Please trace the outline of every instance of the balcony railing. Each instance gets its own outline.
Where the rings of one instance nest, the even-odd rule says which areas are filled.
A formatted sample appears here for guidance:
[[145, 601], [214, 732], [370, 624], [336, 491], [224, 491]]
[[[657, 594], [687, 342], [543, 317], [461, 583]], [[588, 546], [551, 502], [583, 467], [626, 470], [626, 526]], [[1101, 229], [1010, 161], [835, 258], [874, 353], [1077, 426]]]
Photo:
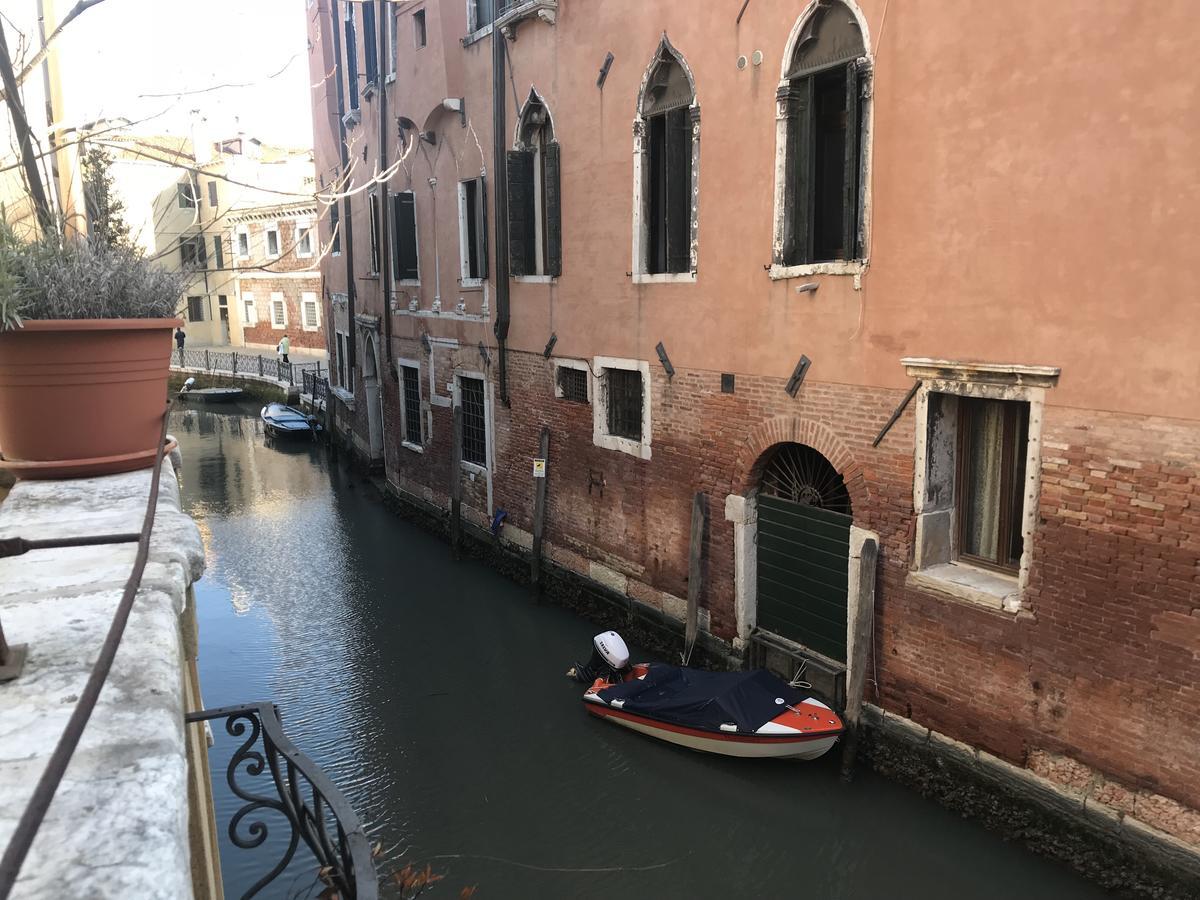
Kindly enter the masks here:
[[286, 737], [274, 704], [262, 702], [195, 712], [186, 716], [189, 723], [223, 720], [226, 733], [241, 741], [226, 767], [226, 780], [232, 793], [244, 803], [228, 821], [227, 830], [232, 845], [246, 851], [261, 847], [271, 838], [269, 821], [286, 825], [285, 839], [272, 841], [283, 846], [279, 860], [241, 895], [245, 900], [256, 896], [289, 868], [302, 841], [316, 860], [317, 868], [313, 876], [330, 890], [320, 896], [335, 896], [342, 900], [377, 900], [378, 878], [370, 842], [352, 806], [327, 776]]

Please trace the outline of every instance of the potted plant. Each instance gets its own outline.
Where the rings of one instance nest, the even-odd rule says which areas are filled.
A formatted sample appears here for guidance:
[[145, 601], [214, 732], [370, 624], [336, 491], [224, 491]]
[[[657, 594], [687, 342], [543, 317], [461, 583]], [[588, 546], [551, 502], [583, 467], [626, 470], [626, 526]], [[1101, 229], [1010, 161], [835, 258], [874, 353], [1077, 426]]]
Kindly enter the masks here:
[[34, 241], [21, 241], [8, 225], [0, 224], [0, 465], [25, 478], [58, 478], [110, 474], [153, 465], [166, 401], [172, 330], [183, 322], [176, 315], [185, 278], [157, 266], [128, 243], [66, 238], [53, 233]]

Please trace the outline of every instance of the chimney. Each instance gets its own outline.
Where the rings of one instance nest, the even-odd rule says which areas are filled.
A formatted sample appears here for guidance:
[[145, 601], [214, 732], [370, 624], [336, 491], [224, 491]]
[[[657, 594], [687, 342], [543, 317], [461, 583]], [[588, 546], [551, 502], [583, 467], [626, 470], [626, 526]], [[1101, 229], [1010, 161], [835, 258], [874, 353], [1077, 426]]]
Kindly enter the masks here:
[[208, 128], [207, 120], [198, 109], [192, 109], [190, 113], [190, 127], [194, 158], [197, 165], [202, 166], [212, 161], [213, 157], [213, 144]]

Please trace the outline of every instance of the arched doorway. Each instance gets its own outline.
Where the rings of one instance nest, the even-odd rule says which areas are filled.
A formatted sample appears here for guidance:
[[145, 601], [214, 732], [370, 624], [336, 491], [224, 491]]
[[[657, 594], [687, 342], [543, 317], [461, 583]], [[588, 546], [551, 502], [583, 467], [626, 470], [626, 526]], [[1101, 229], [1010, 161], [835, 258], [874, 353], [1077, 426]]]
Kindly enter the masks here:
[[379, 374], [379, 362], [377, 344], [373, 333], [367, 332], [364, 339], [363, 384], [367, 410], [370, 457], [375, 461], [383, 456], [383, 436], [382, 391]]
[[757, 499], [757, 561], [756, 566], [757, 626], [786, 638], [840, 663], [847, 660], [848, 567], [852, 513], [850, 496], [842, 476], [822, 454], [811, 447], [796, 443], [780, 443], [766, 452]]

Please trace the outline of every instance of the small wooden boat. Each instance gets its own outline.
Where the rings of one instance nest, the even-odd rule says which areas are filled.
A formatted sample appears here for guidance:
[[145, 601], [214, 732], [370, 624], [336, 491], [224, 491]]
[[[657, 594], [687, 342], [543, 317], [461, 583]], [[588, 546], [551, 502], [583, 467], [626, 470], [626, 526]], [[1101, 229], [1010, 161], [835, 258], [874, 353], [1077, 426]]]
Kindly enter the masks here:
[[189, 378], [184, 383], [178, 395], [182, 399], [194, 402], [211, 403], [225, 403], [241, 398], [244, 392], [242, 388], [226, 387], [194, 388], [195, 378]]
[[280, 403], [273, 403], [261, 409], [261, 416], [267, 435], [273, 437], [313, 437], [321, 431], [321, 427], [314, 417], [307, 415], [300, 410]]
[[[607, 671], [595, 680], [582, 697], [589, 714], [690, 749], [736, 757], [814, 759], [830, 750], [844, 730], [841, 720], [828, 706], [763, 669], [746, 672], [713, 672], [662, 664], [637, 664], [629, 668], [627, 650], [622, 661], [623, 641], [612, 631], [596, 637], [597, 649]], [[598, 661], [596, 653], [588, 666], [578, 667], [574, 676], [591, 674]], [[603, 638], [607, 654], [598, 646]]]

